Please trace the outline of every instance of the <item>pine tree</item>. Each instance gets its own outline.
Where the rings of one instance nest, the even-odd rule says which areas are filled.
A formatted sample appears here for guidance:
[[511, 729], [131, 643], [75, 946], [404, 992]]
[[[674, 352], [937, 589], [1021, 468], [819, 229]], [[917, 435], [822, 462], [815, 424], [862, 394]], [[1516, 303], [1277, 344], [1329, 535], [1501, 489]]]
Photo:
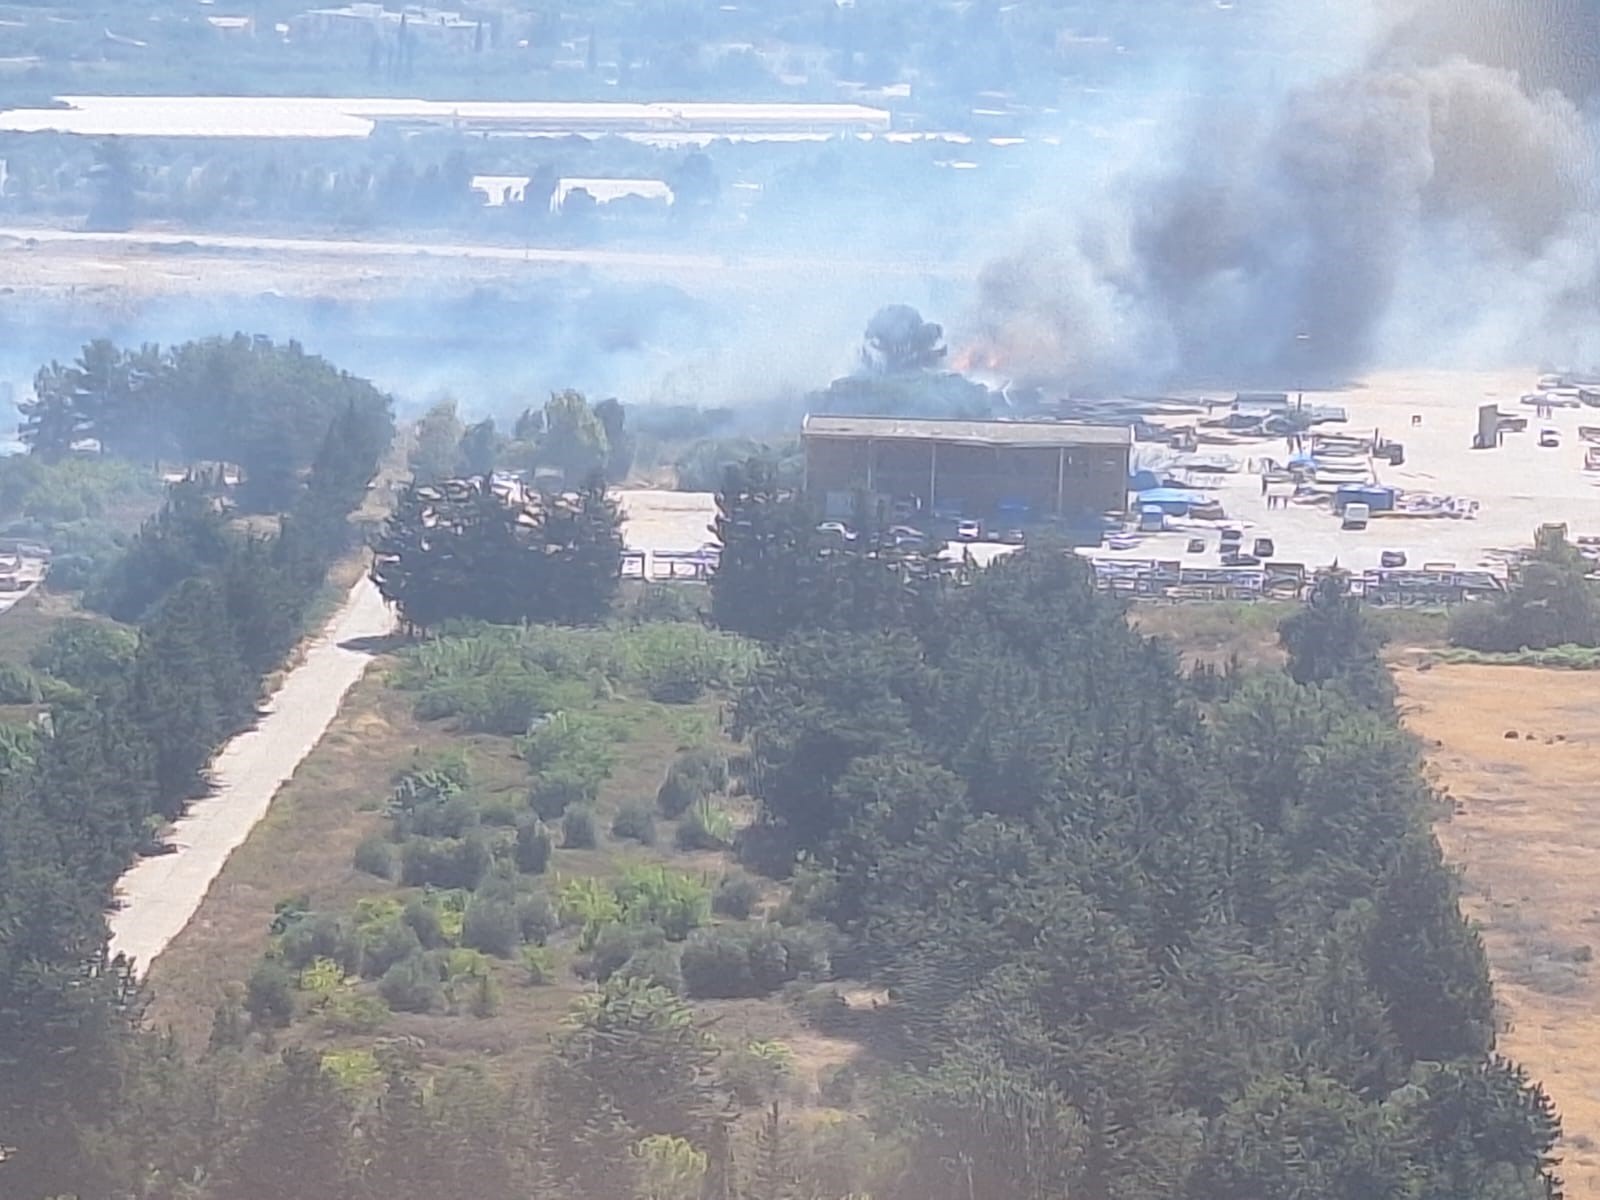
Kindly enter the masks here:
[[548, 508], [542, 532], [549, 557], [546, 568], [552, 580], [545, 590], [549, 600], [537, 617], [569, 624], [588, 624], [603, 620], [609, 613], [620, 585], [622, 542], [620, 509], [616, 501], [607, 495], [603, 476], [596, 470], [589, 475], [573, 500], [558, 499]]
[[1409, 835], [1380, 882], [1365, 951], [1366, 968], [1404, 1053], [1411, 1060], [1442, 1061], [1483, 1056], [1494, 1046], [1494, 1012], [1485, 954], [1479, 934], [1459, 910], [1455, 882], [1430, 831]]
[[169, 816], [175, 814], [184, 800], [201, 790], [203, 769], [221, 740], [241, 727], [254, 709], [255, 683], [240, 658], [221, 592], [212, 582], [195, 579], [179, 584], [143, 632], [134, 665], [132, 700], [137, 718], [153, 745], [156, 789]]
[[293, 1049], [284, 1051], [280, 1062], [256, 1095], [218, 1189], [219, 1200], [318, 1200], [348, 1194], [352, 1163], [352, 1116], [349, 1104], [334, 1080], [323, 1070], [319, 1053]]

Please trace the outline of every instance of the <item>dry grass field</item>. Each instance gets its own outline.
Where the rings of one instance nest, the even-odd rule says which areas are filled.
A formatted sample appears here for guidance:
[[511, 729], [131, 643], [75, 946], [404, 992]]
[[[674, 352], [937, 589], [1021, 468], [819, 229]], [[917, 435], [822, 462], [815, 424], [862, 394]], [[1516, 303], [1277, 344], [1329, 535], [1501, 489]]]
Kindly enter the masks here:
[[1482, 927], [1502, 1011], [1499, 1051], [1525, 1064], [1555, 1097], [1567, 1129], [1563, 1171], [1569, 1199], [1600, 1197], [1600, 970], [1590, 959], [1600, 943], [1600, 673], [1516, 667], [1459, 665], [1397, 669], [1406, 724], [1422, 738], [1436, 782], [1453, 803], [1453, 813], [1436, 826], [1446, 854], [1463, 872], [1463, 907]]

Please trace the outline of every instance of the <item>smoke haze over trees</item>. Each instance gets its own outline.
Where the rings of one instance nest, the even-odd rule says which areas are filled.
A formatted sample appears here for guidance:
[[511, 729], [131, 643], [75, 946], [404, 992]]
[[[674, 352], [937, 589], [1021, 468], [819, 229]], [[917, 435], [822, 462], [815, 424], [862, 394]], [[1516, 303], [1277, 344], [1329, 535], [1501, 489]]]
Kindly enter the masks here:
[[[635, 146], [482, 144], [439, 132], [358, 149], [132, 139], [117, 145], [8, 134], [4, 209], [48, 217], [94, 211], [95, 222], [154, 219], [354, 230], [398, 224], [468, 236], [570, 244], [545, 202], [558, 174], [615, 173], [678, 181], [695, 220], [636, 223], [621, 210], [572, 237], [723, 252], [800, 254], [757, 295], [735, 295], [705, 277], [686, 287], [703, 311], [687, 320], [672, 296], [562, 285], [588, 312], [539, 333], [540, 352], [523, 360], [524, 397], [503, 402], [487, 360], [515, 361], [503, 343], [520, 316], [418, 290], [409, 300], [433, 344], [456, 344], [478, 364], [445, 363], [421, 345], [359, 364], [370, 372], [405, 356], [417, 367], [381, 379], [420, 409], [430, 388], [451, 387], [470, 417], [514, 418], [519, 400], [570, 385], [635, 404], [662, 399], [745, 405], [816, 388], [845, 370], [860, 314], [909, 302], [946, 326], [953, 355], [977, 343], [1003, 376], [1090, 388], [1194, 382], [1304, 384], [1342, 381], [1374, 364], [1543, 362], [1573, 369], [1596, 365], [1595, 156], [1588, 105], [1600, 76], [1591, 51], [1595, 16], [1576, 0], [1266, 0], [1225, 6], [1172, 3], [975, 8], [963, 14], [901, 4], [812, 12], [740, 12], [675, 28], [657, 11], [626, 31], [603, 7], [569, 32], [620, 89], [683, 65], [682, 89], [718, 79], [719, 54], [686, 54], [687, 38], [765, 32], [815, 57], [798, 98], [833, 98], [827, 80], [916, 81], [909, 101], [883, 97], [899, 128], [948, 129], [965, 143], [836, 142], [778, 147], [715, 142], [703, 152]], [[545, 70], [544, 16], [530, 30], [501, 12], [468, 54], [493, 92], [514, 68]], [[338, 339], [302, 303], [249, 298], [262, 307], [258, 328], [336, 352]], [[529, 210], [484, 207], [466, 185], [473, 172], [531, 175]], [[183, 340], [208, 328], [163, 329], [156, 310], [127, 322], [123, 340]], [[408, 83], [463, 87], [451, 62], [424, 54]], [[283, 49], [242, 43], [211, 56], [252, 62]], [[325, 71], [340, 54], [303, 45], [293, 53]], [[802, 262], [820, 254], [835, 265], [814, 274]], [[905, 269], [891, 281], [872, 272], [897, 260]], [[62, 353], [59, 343], [40, 341], [30, 357]]]

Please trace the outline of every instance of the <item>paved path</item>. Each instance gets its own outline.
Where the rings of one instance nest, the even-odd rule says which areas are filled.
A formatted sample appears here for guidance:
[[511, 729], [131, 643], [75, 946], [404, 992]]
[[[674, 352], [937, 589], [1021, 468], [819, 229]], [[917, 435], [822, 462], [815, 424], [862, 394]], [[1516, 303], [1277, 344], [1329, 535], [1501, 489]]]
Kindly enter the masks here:
[[179, 847], [176, 853], [140, 860], [121, 877], [116, 893], [124, 905], [110, 916], [111, 952], [128, 954], [141, 974], [191, 920], [227, 859], [265, 815], [275, 794], [319, 741], [334, 718], [345, 693], [358, 681], [373, 656], [348, 642], [382, 636], [393, 628], [393, 619], [373, 584], [363, 577], [264, 708], [265, 715], [255, 727], [235, 737], [219, 753], [213, 764], [214, 794], [194, 803], [174, 827], [167, 841]]

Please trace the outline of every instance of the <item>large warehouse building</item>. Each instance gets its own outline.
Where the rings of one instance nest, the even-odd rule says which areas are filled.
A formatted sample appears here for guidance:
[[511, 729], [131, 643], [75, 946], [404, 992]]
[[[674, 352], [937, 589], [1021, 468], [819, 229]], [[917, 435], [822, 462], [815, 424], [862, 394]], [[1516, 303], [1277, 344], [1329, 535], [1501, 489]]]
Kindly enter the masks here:
[[1085, 516], [1125, 510], [1132, 439], [1130, 428], [1033, 421], [956, 420], [809, 415], [802, 424], [807, 491], [822, 498], [827, 511], [840, 516], [860, 509], [863, 502], [887, 506], [913, 498], [921, 511], [974, 518], [1005, 516], [1020, 519]]

